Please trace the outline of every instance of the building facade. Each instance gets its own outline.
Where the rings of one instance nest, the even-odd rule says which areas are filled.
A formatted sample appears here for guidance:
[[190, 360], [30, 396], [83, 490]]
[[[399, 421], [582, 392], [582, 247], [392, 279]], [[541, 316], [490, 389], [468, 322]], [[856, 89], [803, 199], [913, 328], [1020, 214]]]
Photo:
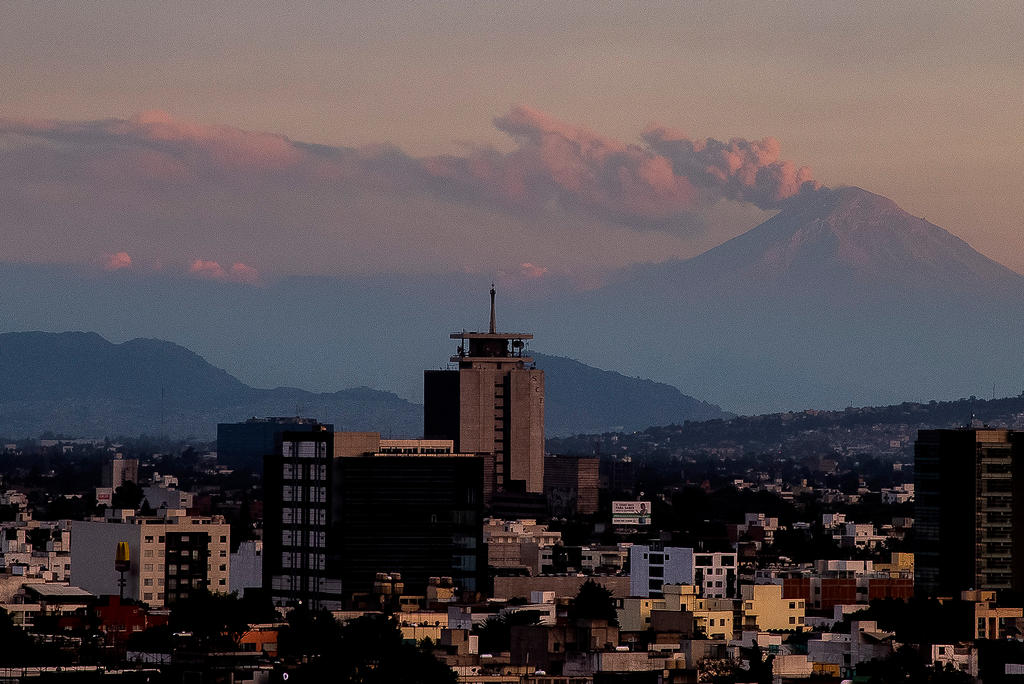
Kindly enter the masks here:
[[327, 432], [284, 433], [280, 453], [265, 459], [264, 546], [264, 586], [278, 605], [305, 604], [326, 609], [341, 609], [345, 595], [373, 592], [379, 574], [400, 578], [409, 591], [425, 590], [432, 577], [450, 577], [463, 592], [483, 591], [486, 578], [486, 548], [483, 541], [483, 457], [456, 453], [450, 440], [382, 440], [378, 433]]
[[570, 517], [574, 515], [592, 515], [598, 511], [599, 474], [600, 458], [594, 457], [547, 455], [544, 460], [544, 490], [550, 514], [557, 517]]
[[485, 459], [484, 499], [490, 503], [495, 494], [505, 490], [540, 495], [544, 493], [544, 372], [536, 368], [525, 350], [525, 342], [533, 338], [532, 334], [495, 332], [494, 291], [492, 287], [489, 332], [454, 332], [449, 337], [460, 341], [456, 354], [449, 359], [456, 370], [427, 370], [424, 377], [424, 436], [429, 439], [451, 439], [456, 452], [482, 455]]
[[97, 595], [119, 595], [120, 574], [115, 569], [114, 560], [119, 542], [127, 542], [129, 549], [129, 568], [124, 575], [124, 597], [146, 602], [152, 607], [160, 607], [188, 597], [194, 591], [207, 590], [213, 593], [230, 593], [230, 527], [221, 516], [203, 517], [186, 515], [184, 510], [163, 509], [154, 516], [139, 516], [133, 511], [108, 511], [107, 518], [73, 522], [71, 538], [71, 583]]
[[955, 596], [964, 590], [1024, 590], [1024, 433], [1009, 430], [985, 429], [920, 430], [915, 446], [915, 590], [923, 595]]
[[734, 552], [721, 552], [707, 553], [684, 547], [668, 547], [660, 545], [635, 545], [630, 548], [630, 595], [641, 597], [662, 597], [664, 585], [697, 585], [703, 597], [724, 598], [734, 598], [738, 596], [737, 558]]
[[245, 421], [236, 423], [220, 423], [217, 427], [217, 451], [218, 461], [227, 465], [258, 467], [265, 456], [279, 452], [282, 435], [286, 432], [319, 432], [323, 430], [333, 432], [334, 426], [330, 424], [321, 424], [316, 419], [299, 417], [254, 417]]

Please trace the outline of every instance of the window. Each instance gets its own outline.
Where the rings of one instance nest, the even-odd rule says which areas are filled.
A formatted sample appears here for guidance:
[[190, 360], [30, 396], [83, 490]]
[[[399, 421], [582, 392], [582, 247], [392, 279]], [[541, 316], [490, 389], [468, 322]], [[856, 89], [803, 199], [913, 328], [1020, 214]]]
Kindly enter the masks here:
[[152, 535], [148, 535], [144, 537], [144, 541], [148, 543], [152, 543], [154, 541], [154, 537]]
[[790, 616], [789, 618], [789, 622], [790, 624], [794, 624], [796, 623], [796, 619], [795, 616]]
[[153, 586], [153, 579], [151, 578], [148, 578], [144, 579], [144, 586]]
[[226, 551], [227, 550], [221, 549], [219, 552], [219, 557], [224, 558], [227, 556]]
[[791, 609], [795, 609], [796, 607], [796, 602], [791, 601], [789, 604], [789, 608]]
[[227, 568], [226, 564], [222, 564], [218, 567], [221, 572], [225, 572], [227, 569]]
[[226, 543], [227, 541], [227, 536], [225, 535], [221, 535], [220, 538], [220, 542], [222, 543]]
[[226, 580], [222, 578], [222, 579], [219, 580], [219, 586], [226, 586]]
[[704, 567], [713, 566], [713, 559], [711, 555], [699, 555], [695, 557], [694, 564], [695, 566]]
[[144, 571], [153, 571], [154, 565], [151, 563], [148, 563], [144, 564]]
[[158, 538], [159, 543], [163, 544], [164, 542], [165, 544], [165, 536], [161, 535]]
[[153, 598], [153, 593], [151, 592], [145, 592], [143, 596], [144, 596], [144, 600], [152, 600]]
[[144, 557], [153, 557], [153, 549], [149, 549], [144, 551]]

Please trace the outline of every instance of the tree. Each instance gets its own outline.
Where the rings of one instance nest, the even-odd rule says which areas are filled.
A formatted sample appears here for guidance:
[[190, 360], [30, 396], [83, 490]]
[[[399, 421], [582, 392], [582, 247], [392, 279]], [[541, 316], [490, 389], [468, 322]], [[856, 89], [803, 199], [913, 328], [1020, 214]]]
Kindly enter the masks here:
[[490, 653], [500, 653], [511, 649], [511, 633], [513, 627], [535, 625], [539, 623], [539, 616], [536, 610], [518, 610], [488, 618], [478, 630], [480, 640], [479, 645], [481, 652]]
[[250, 622], [249, 607], [236, 594], [212, 594], [206, 591], [194, 591], [185, 599], [180, 599], [173, 604], [169, 623], [173, 631], [191, 633], [194, 646], [204, 650], [237, 650], [239, 640], [248, 629]]
[[128, 509], [137, 510], [144, 497], [142, 489], [134, 482], [130, 481], [126, 481], [113, 492], [111, 503], [111, 507], [115, 509]]
[[581, 586], [569, 610], [569, 617], [573, 620], [586, 619], [607, 620], [610, 625], [619, 626], [615, 601], [611, 590], [591, 579], [587, 579]]
[[[390, 616], [378, 615], [364, 615], [344, 625], [329, 629], [330, 634], [319, 648], [319, 653], [311, 656], [308, 661], [297, 669], [296, 682], [313, 682], [332, 681], [341, 684], [390, 684], [394, 682], [413, 684], [456, 684], [458, 679], [454, 671], [434, 657], [432, 653], [404, 640], [396, 620]], [[329, 614], [318, 614], [298, 609], [300, 614], [294, 616], [296, 623], [312, 618], [313, 622], [330, 619]]]

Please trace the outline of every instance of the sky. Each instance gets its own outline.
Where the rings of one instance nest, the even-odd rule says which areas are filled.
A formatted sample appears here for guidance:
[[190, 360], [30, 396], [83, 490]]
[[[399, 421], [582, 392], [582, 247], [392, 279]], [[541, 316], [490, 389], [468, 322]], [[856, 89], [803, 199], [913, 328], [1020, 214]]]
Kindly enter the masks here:
[[584, 288], [628, 264], [693, 256], [771, 217], [780, 200], [816, 184], [862, 186], [951, 231], [990, 257], [1023, 273], [1024, 161], [1024, 12], [1019, 2], [534, 3], [236, 3], [7, 3], [0, 11], [0, 224], [4, 261], [79, 264], [106, 270], [133, 269], [257, 285], [286, 275], [467, 272], [519, 280], [565, 277]]

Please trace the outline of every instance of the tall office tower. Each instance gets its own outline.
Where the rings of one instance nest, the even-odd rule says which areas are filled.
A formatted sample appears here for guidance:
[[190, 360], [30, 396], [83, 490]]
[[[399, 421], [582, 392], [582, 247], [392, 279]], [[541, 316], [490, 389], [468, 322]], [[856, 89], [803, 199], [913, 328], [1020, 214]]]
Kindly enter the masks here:
[[1003, 429], [985, 429], [920, 430], [915, 445], [915, 591], [923, 595], [957, 596], [963, 590], [1024, 590], [1024, 433]]
[[122, 454], [118, 453], [110, 460], [104, 463], [101, 475], [101, 481], [102, 487], [107, 488], [116, 489], [128, 481], [138, 484], [138, 468], [139, 462], [137, 458], [124, 458]]
[[451, 440], [382, 440], [378, 433], [323, 432], [284, 433], [279, 454], [265, 459], [264, 546], [264, 583], [276, 605], [303, 603], [315, 608], [341, 609], [344, 594], [372, 591], [377, 573], [400, 573], [409, 592], [424, 592], [431, 577], [451, 577], [457, 587], [468, 592], [482, 591], [486, 577], [486, 552], [483, 542], [483, 458], [454, 452]]
[[277, 453], [268, 454], [264, 459], [264, 526], [263, 585], [277, 605], [296, 605], [301, 603], [315, 609], [336, 610], [342, 608], [342, 590], [338, 557], [328, 555], [328, 549], [337, 549], [334, 537], [338, 527], [332, 524], [334, 441], [335, 434], [322, 426], [318, 431], [281, 432]]
[[495, 292], [492, 285], [489, 332], [454, 332], [449, 337], [460, 341], [456, 355], [449, 360], [457, 366], [457, 370], [427, 370], [424, 377], [424, 436], [429, 439], [451, 439], [457, 452], [478, 454], [485, 457], [484, 497], [489, 504], [495, 494], [503, 492], [542, 495], [544, 490], [544, 372], [534, 367], [533, 359], [526, 355], [524, 342], [533, 338], [532, 334], [496, 332], [494, 301]]
[[453, 452], [452, 440], [380, 439], [378, 433], [336, 433], [334, 508], [340, 530], [336, 536], [341, 562], [342, 584], [346, 592], [371, 592], [378, 573], [400, 573], [408, 592], [423, 594], [431, 578], [451, 577], [454, 586], [468, 593], [484, 592], [487, 577], [486, 549], [483, 539], [483, 457]]
[[333, 432], [334, 426], [330, 424], [320, 424], [316, 419], [297, 417], [253, 417], [243, 422], [235, 423], [219, 423], [217, 427], [217, 456], [220, 463], [235, 466], [259, 467], [266, 455], [278, 453], [280, 446], [281, 438], [284, 432], [319, 432], [323, 429]]

